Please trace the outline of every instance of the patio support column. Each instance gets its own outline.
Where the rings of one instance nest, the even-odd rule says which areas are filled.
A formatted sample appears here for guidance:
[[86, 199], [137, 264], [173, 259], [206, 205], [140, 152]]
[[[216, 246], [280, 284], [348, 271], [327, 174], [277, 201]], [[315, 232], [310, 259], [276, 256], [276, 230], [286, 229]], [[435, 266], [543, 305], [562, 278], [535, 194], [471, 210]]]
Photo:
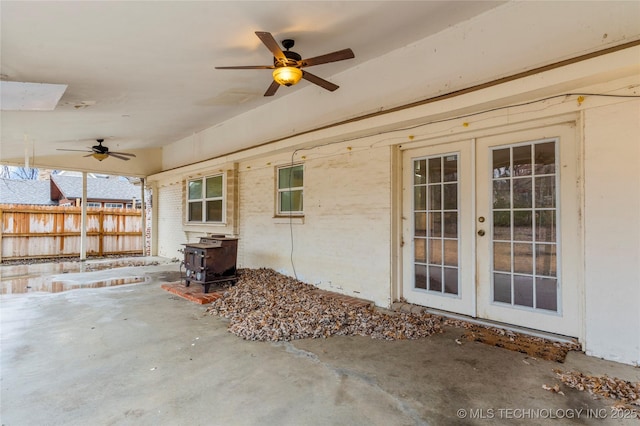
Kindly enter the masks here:
[[87, 226], [87, 201], [86, 203], [87, 195], [87, 172], [82, 172], [82, 189], [81, 212], [81, 224], [80, 247], [80, 260], [82, 261], [86, 260], [86, 256], [87, 246], [86, 248], [87, 240], [86, 230]]
[[[141, 187], [141, 216], [142, 238], [142, 255], [147, 256], [148, 254], [146, 249], [147, 243], [147, 239], [146, 210], [145, 187], [145, 179], [140, 177]], [[134, 206], [135, 209], [135, 203]]]
[[154, 256], [158, 256], [158, 206], [159, 202], [158, 191], [158, 186], [157, 181], [152, 181], [151, 184], [151, 251], [150, 255]]

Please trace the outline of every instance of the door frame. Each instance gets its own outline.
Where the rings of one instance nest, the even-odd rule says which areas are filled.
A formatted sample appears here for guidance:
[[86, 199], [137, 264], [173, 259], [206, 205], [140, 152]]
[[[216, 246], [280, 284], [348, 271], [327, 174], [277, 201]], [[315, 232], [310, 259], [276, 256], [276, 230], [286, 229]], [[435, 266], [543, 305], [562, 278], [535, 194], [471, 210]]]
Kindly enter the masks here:
[[[402, 156], [403, 174], [402, 208], [404, 212], [402, 218], [403, 252], [403, 276], [410, 278], [403, 282], [402, 294], [405, 299], [412, 303], [428, 306], [432, 308], [469, 316], [476, 316], [476, 292], [473, 286], [475, 279], [475, 239], [471, 238], [473, 232], [475, 203], [468, 201], [474, 199], [475, 195], [474, 181], [475, 177], [475, 171], [473, 147], [473, 140], [465, 139], [459, 141], [420, 147], [404, 151]], [[412, 178], [414, 160], [432, 157], [443, 157], [450, 154], [457, 154], [458, 180], [457, 178], [458, 214], [457, 228], [458, 264], [458, 295], [443, 293], [439, 294], [425, 289], [411, 289], [407, 286], [414, 284], [414, 252], [415, 246], [414, 227], [413, 182]]]
[[[583, 139], [580, 113], [574, 112], [498, 126], [469, 130], [464, 127], [448, 135], [435, 136], [431, 138], [417, 139], [394, 147], [393, 166], [395, 185], [391, 186], [399, 192], [404, 192], [405, 185], [403, 167], [405, 151], [420, 148], [431, 147], [466, 140], [472, 140], [471, 147], [475, 159], [476, 157], [476, 139], [551, 127], [562, 124], [575, 125], [574, 139], [575, 155], [573, 159], [576, 165], [576, 181], [574, 191], [572, 214], [577, 215], [575, 238], [574, 269], [574, 279], [572, 283], [575, 287], [577, 299], [573, 303], [577, 304], [577, 326], [569, 335], [584, 340], [584, 272], [582, 267], [584, 259], [584, 225], [583, 212], [584, 198]], [[392, 216], [396, 218], [393, 223], [397, 231], [392, 232], [392, 241], [397, 243], [392, 260], [394, 273], [391, 294], [392, 301], [405, 300], [405, 280], [413, 280], [411, 275], [407, 276], [405, 265], [407, 253], [406, 246], [412, 237], [406, 234], [405, 224], [407, 220], [405, 206], [401, 196], [393, 196], [394, 212]], [[473, 196], [476, 197], [476, 178], [475, 161], [473, 161]], [[476, 210], [473, 202], [473, 236], [477, 231]], [[473, 306], [478, 307], [476, 291], [473, 297]], [[477, 255], [474, 243], [473, 253], [474, 259]], [[477, 310], [474, 311], [471, 317], [477, 318]], [[474, 263], [474, 276], [478, 275]], [[505, 325], [515, 325], [506, 322]]]
[[[476, 204], [477, 215], [487, 217], [486, 225], [481, 227], [487, 231], [484, 237], [477, 236], [476, 258], [477, 262], [476, 288], [478, 294], [477, 307], [478, 317], [489, 320], [570, 336], [578, 336], [581, 331], [582, 315], [579, 308], [583, 293], [578, 283], [580, 263], [575, 254], [580, 251], [581, 243], [576, 236], [580, 233], [580, 220], [579, 195], [576, 190], [579, 181], [578, 172], [577, 134], [575, 123], [567, 123], [541, 128], [506, 133], [477, 139], [476, 167], [477, 171], [476, 186], [477, 195]], [[491, 276], [492, 264], [492, 244], [491, 167], [490, 151], [492, 147], [505, 147], [530, 142], [557, 139], [556, 148], [557, 215], [556, 235], [557, 247], [557, 271], [559, 302], [556, 312], [517, 306], [511, 306], [492, 301], [493, 289]]]

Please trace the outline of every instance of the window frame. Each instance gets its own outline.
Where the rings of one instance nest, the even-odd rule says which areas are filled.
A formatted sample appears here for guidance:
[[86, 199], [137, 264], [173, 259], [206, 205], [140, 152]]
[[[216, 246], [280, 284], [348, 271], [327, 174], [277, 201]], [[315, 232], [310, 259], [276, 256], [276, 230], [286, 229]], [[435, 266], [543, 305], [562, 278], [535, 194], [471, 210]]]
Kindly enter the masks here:
[[[188, 225], [215, 224], [226, 224], [226, 198], [227, 194], [226, 185], [226, 178], [225, 173], [217, 173], [200, 177], [186, 179], [185, 184], [185, 223]], [[206, 197], [206, 187], [207, 179], [220, 177], [222, 193], [220, 196], [212, 197]], [[221, 201], [221, 216], [220, 220], [207, 220], [207, 201]], [[202, 186], [201, 198], [193, 199], [189, 199], [189, 183], [199, 181], [200, 181]], [[201, 202], [202, 212], [202, 216], [201, 220], [190, 220], [190, 204]]]
[[[276, 174], [275, 185], [275, 195], [276, 199], [275, 203], [276, 217], [304, 217], [304, 182], [305, 168], [303, 163], [296, 163], [294, 164], [288, 164], [276, 167], [275, 174]], [[286, 169], [293, 169], [301, 166], [302, 170], [302, 186], [293, 187], [287, 186], [280, 189], [280, 171]], [[281, 193], [288, 192], [292, 192], [295, 191], [301, 191], [301, 196], [302, 210], [283, 211], [281, 203]]]
[[102, 205], [106, 208], [122, 208], [124, 207], [124, 203], [106, 202]]

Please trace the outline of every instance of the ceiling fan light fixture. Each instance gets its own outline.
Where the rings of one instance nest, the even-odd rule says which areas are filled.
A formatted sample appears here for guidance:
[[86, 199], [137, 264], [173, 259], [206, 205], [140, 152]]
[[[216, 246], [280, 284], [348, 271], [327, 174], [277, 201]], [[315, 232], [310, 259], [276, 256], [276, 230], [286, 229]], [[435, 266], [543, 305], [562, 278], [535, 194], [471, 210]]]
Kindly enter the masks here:
[[107, 158], [109, 155], [105, 153], [93, 153], [92, 156], [99, 161], [101, 161]]
[[303, 73], [301, 69], [294, 67], [290, 67], [286, 66], [276, 68], [273, 72], [273, 77], [275, 81], [281, 85], [288, 86], [295, 85], [301, 80]]

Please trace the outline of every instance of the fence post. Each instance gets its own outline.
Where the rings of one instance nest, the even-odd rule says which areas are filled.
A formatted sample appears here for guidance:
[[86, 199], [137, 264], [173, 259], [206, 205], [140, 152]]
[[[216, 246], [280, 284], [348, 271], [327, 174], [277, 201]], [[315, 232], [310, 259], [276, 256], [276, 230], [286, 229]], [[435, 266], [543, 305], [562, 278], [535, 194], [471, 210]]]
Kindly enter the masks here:
[[98, 255], [103, 257], [104, 247], [104, 212], [102, 207], [99, 212], [99, 242]]
[[62, 212], [52, 211], [54, 219], [54, 232], [59, 235], [59, 253], [64, 253], [65, 243], [66, 237], [64, 236], [65, 228], [65, 221], [66, 217], [64, 209]]

